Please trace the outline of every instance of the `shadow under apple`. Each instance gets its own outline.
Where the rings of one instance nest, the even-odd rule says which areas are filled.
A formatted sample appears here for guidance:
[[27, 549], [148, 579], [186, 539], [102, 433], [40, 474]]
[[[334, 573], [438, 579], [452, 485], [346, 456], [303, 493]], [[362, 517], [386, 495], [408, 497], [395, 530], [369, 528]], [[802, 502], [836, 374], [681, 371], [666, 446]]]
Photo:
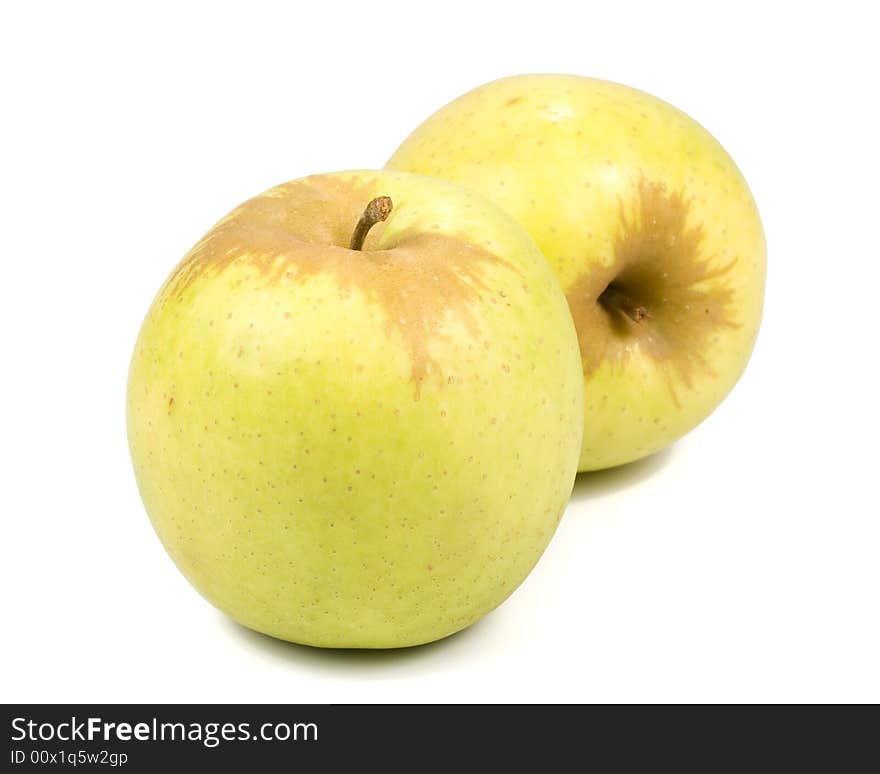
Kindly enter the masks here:
[[603, 470], [579, 473], [576, 478], [570, 502], [578, 503], [593, 498], [607, 495], [639, 484], [655, 474], [666, 466], [675, 453], [675, 445], [671, 445], [648, 457], [623, 465]]
[[[473, 638], [479, 639], [492, 624], [493, 614], [489, 614], [468, 627], [436, 641], [410, 647], [381, 649], [335, 648], [323, 648], [289, 642], [254, 631], [237, 623], [219, 612], [227, 629], [249, 646], [271, 657], [315, 668], [322, 668], [338, 672], [366, 673], [409, 664], [440, 656], [446, 656]], [[484, 632], [476, 635], [477, 630]]]

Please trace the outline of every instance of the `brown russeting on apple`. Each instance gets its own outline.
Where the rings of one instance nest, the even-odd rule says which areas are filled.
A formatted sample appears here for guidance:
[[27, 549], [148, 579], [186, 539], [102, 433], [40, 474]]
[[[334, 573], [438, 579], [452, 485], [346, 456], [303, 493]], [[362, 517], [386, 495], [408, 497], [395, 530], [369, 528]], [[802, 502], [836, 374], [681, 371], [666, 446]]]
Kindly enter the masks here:
[[736, 260], [722, 264], [702, 251], [703, 231], [701, 225], [688, 222], [689, 202], [681, 192], [669, 192], [665, 186], [642, 177], [635, 185], [635, 195], [631, 208], [621, 202], [618, 230], [614, 243], [614, 262], [609, 266], [598, 266], [581, 276], [571, 287], [567, 296], [578, 333], [587, 375], [608, 359], [624, 360], [631, 353], [633, 343], [665, 366], [674, 370], [685, 384], [690, 384], [695, 369], [709, 370], [709, 365], [703, 355], [717, 330], [724, 327], [737, 327], [730, 307], [734, 292], [723, 280]]
[[[161, 304], [181, 299], [191, 285], [203, 277], [218, 275], [233, 264], [247, 264], [268, 283], [287, 282], [303, 284], [321, 274], [331, 275], [343, 295], [358, 292], [383, 310], [387, 327], [401, 335], [411, 356], [411, 374], [417, 399], [421, 385], [429, 375], [443, 376], [429, 352], [428, 342], [436, 338], [447, 316], [453, 316], [474, 338], [481, 334], [481, 324], [473, 303], [482, 295], [497, 293], [482, 280], [486, 264], [500, 264], [516, 272], [512, 264], [462, 238], [441, 234], [401, 234], [381, 249], [377, 248], [385, 223], [377, 216], [390, 214], [390, 198], [377, 196], [375, 210], [363, 221], [364, 202], [372, 198], [367, 185], [315, 178], [284, 184], [246, 202], [220, 221], [182, 260], [161, 292]], [[354, 253], [351, 248], [353, 224], [370, 224], [358, 240], [362, 249]]]

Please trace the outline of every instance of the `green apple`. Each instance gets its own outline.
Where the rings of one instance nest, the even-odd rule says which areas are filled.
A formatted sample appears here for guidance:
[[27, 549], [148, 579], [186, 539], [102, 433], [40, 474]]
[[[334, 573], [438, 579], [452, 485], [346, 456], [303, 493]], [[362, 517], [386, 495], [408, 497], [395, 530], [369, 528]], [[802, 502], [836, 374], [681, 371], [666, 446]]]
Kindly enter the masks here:
[[203, 596], [239, 623], [278, 638], [317, 646], [380, 648], [416, 645], [444, 637], [471, 624], [503, 601], [529, 573], [554, 533], [573, 486], [581, 440], [583, 390], [576, 333], [561, 290], [534, 242], [507, 214], [478, 195], [450, 183], [396, 172], [364, 171], [310, 177], [276, 187], [236, 208], [200, 240], [166, 280], [144, 321], [131, 363], [127, 395], [128, 433], [137, 482], [155, 530], [179, 569]]
[[767, 252], [758, 212], [745, 180], [723, 147], [695, 121], [662, 100], [622, 85], [578, 76], [536, 75], [513, 77], [489, 83], [453, 101], [425, 121], [396, 151], [387, 167], [449, 179], [483, 193], [509, 211], [535, 239], [554, 270], [566, 294], [578, 332], [586, 390], [584, 441], [579, 470], [600, 469], [632, 461], [657, 451], [697, 425], [723, 400], [745, 369], [761, 319]]

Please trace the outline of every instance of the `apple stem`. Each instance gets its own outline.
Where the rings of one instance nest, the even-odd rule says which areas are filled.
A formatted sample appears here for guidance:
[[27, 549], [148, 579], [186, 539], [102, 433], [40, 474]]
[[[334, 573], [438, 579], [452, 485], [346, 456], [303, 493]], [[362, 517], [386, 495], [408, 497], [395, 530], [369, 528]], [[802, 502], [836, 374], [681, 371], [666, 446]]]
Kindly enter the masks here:
[[599, 302], [607, 309], [622, 312], [634, 322], [641, 323], [645, 320], [652, 317], [646, 308], [636, 302], [612, 283], [603, 292], [599, 298]]
[[349, 249], [358, 251], [362, 249], [366, 237], [369, 231], [375, 224], [386, 220], [392, 210], [393, 206], [391, 198], [387, 196], [379, 196], [369, 202], [357, 224], [350, 240]]

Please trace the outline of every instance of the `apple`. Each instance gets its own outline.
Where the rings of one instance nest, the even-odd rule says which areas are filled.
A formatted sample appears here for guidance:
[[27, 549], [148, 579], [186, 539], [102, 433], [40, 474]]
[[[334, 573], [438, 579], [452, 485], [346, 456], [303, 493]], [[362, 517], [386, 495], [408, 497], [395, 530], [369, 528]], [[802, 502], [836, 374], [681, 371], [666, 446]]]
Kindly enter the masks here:
[[585, 384], [584, 440], [578, 469], [595, 470], [629, 462], [656, 452], [703, 421], [727, 395], [745, 369], [760, 325], [765, 277], [766, 249], [760, 218], [748, 186], [729, 155], [704, 128], [676, 108], [644, 92], [601, 80], [567, 75], [529, 75], [502, 79], [477, 88], [440, 109], [412, 133], [393, 155], [386, 167], [454, 180], [484, 194], [510, 212], [536, 240], [564, 288], [578, 332]]
[[192, 249], [164, 283], [143, 323], [131, 363], [127, 394], [128, 434], [137, 483], [156, 532], [179, 569], [204, 597], [245, 627], [293, 642], [329, 647], [389, 648], [426, 643], [464, 628], [500, 604], [528, 574], [552, 537], [573, 486], [581, 440], [583, 399], [577, 338], [564, 296], [534, 242], [507, 214], [481, 197], [449, 183], [390, 171], [362, 171], [315, 176], [284, 184], [246, 202], [217, 223]]

